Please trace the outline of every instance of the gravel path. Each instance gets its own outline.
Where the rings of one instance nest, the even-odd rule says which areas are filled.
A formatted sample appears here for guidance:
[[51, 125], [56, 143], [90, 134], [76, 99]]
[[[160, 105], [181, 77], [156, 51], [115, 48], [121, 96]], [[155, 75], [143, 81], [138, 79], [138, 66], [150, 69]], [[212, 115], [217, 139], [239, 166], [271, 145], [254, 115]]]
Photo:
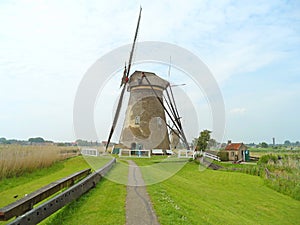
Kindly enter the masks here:
[[126, 225], [159, 225], [157, 218], [151, 203], [150, 198], [147, 192], [141, 172], [139, 168], [132, 160], [128, 160], [129, 165], [128, 182], [127, 188], [126, 209]]

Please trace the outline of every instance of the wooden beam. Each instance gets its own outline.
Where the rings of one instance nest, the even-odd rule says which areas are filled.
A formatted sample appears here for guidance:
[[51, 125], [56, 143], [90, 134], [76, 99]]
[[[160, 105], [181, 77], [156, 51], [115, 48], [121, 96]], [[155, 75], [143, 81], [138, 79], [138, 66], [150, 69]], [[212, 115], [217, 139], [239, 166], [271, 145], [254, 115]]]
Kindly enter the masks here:
[[110, 162], [100, 169], [86, 177], [71, 187], [67, 189], [61, 193], [45, 202], [37, 207], [20, 216], [10, 223], [8, 225], [35, 225], [37, 224], [67, 204], [73, 201], [81, 196], [88, 191], [96, 186], [96, 185], [101, 179], [112, 167], [116, 163], [116, 159], [114, 157]]
[[34, 205], [38, 203], [59, 191], [63, 188], [72, 186], [75, 182], [75, 181], [83, 178], [87, 176], [91, 171], [91, 169], [86, 169], [75, 173], [71, 175], [56, 181], [49, 184], [29, 194], [23, 198], [16, 201], [0, 209], [0, 221], [5, 221], [15, 216], [19, 216], [23, 214], [32, 209]]

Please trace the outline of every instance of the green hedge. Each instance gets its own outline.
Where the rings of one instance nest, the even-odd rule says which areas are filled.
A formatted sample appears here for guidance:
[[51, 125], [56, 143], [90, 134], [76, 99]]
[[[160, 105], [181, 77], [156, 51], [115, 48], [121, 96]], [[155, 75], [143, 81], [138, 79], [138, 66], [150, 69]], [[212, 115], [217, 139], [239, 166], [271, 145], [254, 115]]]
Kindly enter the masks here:
[[217, 156], [219, 156], [221, 161], [229, 161], [229, 156], [228, 152], [223, 150], [224, 151], [219, 151], [217, 154]]

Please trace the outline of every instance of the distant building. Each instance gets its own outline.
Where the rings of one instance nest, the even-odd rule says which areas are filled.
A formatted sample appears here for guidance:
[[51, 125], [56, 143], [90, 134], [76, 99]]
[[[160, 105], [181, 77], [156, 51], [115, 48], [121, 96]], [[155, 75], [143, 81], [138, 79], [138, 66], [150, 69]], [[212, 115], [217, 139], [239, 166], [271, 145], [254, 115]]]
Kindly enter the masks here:
[[249, 161], [250, 157], [249, 151], [247, 147], [247, 146], [242, 143], [233, 143], [229, 140], [224, 150], [228, 152], [228, 157], [230, 161]]

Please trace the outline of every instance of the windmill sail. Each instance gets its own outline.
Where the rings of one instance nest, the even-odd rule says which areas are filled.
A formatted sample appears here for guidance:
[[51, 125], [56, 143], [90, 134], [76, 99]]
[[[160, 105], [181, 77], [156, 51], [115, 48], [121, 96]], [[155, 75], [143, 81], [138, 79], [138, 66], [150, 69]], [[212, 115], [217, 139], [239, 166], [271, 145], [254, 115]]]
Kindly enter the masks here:
[[131, 51], [130, 54], [128, 66], [128, 68], [127, 69], [125, 64], [125, 68], [124, 73], [121, 83], [122, 90], [118, 103], [116, 112], [114, 118], [113, 122], [109, 135], [108, 140], [106, 144], [106, 151], [108, 147], [115, 129], [119, 116], [123, 100], [124, 94], [128, 81], [128, 77], [129, 75], [132, 62], [133, 55], [135, 47], [137, 37], [138, 33], [141, 16], [142, 7], [140, 10], [137, 25]]

